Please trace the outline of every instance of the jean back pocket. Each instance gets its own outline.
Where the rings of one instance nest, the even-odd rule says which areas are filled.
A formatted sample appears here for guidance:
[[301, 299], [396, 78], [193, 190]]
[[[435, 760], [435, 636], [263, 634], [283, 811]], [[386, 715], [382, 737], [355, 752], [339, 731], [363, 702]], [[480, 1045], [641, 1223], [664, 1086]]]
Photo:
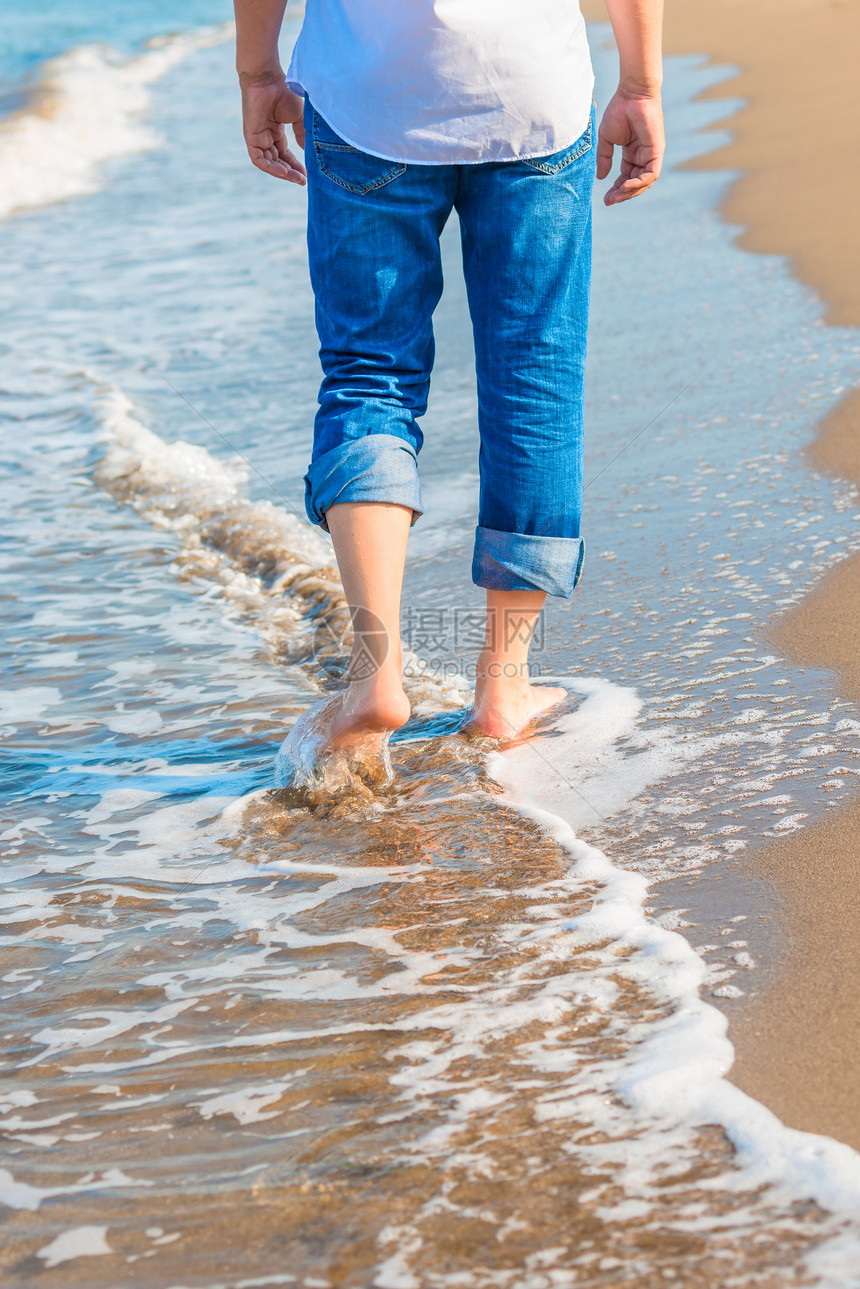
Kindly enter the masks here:
[[564, 149], [546, 156], [523, 159], [523, 163], [532, 169], [545, 174], [552, 175], [557, 174], [589, 151], [592, 145], [594, 114], [592, 110], [585, 130], [578, 140]]
[[364, 152], [346, 142], [339, 136], [316, 110], [312, 108], [312, 130], [315, 155], [321, 173], [340, 186], [354, 193], [364, 194], [384, 186], [406, 171], [407, 165]]

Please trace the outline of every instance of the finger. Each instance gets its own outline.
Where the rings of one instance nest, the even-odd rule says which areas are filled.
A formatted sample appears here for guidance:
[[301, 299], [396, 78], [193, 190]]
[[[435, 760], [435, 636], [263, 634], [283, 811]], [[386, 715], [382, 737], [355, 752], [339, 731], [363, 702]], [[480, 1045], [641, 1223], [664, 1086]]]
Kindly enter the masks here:
[[298, 145], [304, 152], [305, 146], [305, 130], [303, 120], [299, 120], [293, 124], [293, 132]]
[[648, 171], [652, 176], [652, 183], [659, 177], [662, 170], [663, 156], [662, 154], [653, 159], [648, 166]]
[[251, 153], [251, 161], [256, 167], [268, 175], [304, 186], [306, 182], [306, 174], [303, 167], [299, 168], [292, 166], [287, 162], [277, 157], [269, 158], [261, 154], [255, 155]]
[[596, 176], [598, 180], [606, 179], [611, 169], [614, 149], [613, 145], [605, 136], [598, 132], [598, 142], [596, 168]]
[[634, 144], [623, 150], [622, 161], [620, 168], [622, 174], [634, 176], [642, 176], [647, 173], [652, 174], [655, 179], [660, 175], [665, 149], [654, 146], [639, 146]]
[[291, 151], [285, 147], [279, 149], [279, 159], [287, 165], [294, 171], [306, 177], [306, 170], [304, 166], [294, 155]]
[[630, 200], [639, 195], [642, 189], [632, 189], [620, 190], [611, 190], [604, 198], [604, 204], [608, 206], [613, 206]]
[[248, 155], [257, 169], [281, 179], [293, 179], [293, 182], [303, 182], [307, 172], [302, 163], [295, 158], [283, 140], [276, 138], [266, 144], [248, 143]]
[[610, 205], [622, 200], [627, 200], [638, 195], [652, 186], [659, 176], [661, 167], [659, 157], [648, 162], [644, 167], [631, 167], [630, 162], [622, 162], [621, 171], [611, 188], [604, 197], [605, 204]]
[[618, 178], [613, 186], [605, 195], [604, 204], [608, 206], [629, 200], [645, 191], [652, 186], [657, 176], [649, 173], [638, 177]]

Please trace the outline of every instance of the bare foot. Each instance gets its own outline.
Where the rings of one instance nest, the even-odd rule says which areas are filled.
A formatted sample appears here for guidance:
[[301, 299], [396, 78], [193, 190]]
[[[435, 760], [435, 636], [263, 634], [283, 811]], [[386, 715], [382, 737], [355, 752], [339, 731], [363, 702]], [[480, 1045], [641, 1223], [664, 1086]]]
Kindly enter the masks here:
[[403, 690], [400, 674], [391, 675], [378, 672], [370, 678], [352, 681], [346, 691], [335, 700], [333, 714], [328, 726], [326, 742], [335, 759], [344, 757], [346, 766], [371, 788], [382, 788], [390, 781], [392, 776], [387, 747], [390, 734], [408, 721], [411, 712], [410, 703]]
[[279, 750], [275, 764], [275, 782], [278, 787], [302, 787], [322, 792], [325, 797], [353, 792], [359, 782], [373, 791], [388, 784], [392, 777], [387, 745], [391, 732], [406, 723], [410, 714], [409, 702], [403, 690], [399, 672], [383, 677], [379, 675], [360, 681], [353, 681], [347, 690], [319, 702], [298, 719]]
[[329, 742], [332, 749], [349, 751], [362, 750], [381, 745], [382, 738], [404, 725], [409, 718], [411, 710], [409, 701], [403, 689], [400, 676], [384, 668], [364, 680], [353, 680], [343, 695], [329, 726]]
[[568, 696], [565, 688], [532, 685], [525, 677], [483, 674], [480, 665], [475, 692], [474, 713], [467, 727], [495, 739], [510, 740], [520, 735], [535, 717], [564, 700]]

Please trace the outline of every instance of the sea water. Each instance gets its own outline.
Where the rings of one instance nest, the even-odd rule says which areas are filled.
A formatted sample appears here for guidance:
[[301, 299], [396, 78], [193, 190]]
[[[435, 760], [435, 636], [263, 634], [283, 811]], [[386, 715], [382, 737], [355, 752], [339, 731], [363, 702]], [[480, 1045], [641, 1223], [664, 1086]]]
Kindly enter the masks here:
[[[857, 1284], [860, 1160], [844, 1145], [790, 1130], [725, 1080], [732, 1052], [712, 997], [756, 988], [742, 902], [707, 954], [648, 911], [661, 880], [709, 869], [761, 838], [792, 830], [847, 797], [858, 770], [856, 718], [821, 675], [788, 667], [764, 642], [767, 622], [858, 540], [851, 488], [806, 470], [801, 453], [817, 419], [859, 374], [857, 334], [823, 327], [820, 308], [778, 261], [743, 255], [714, 211], [727, 177], [670, 169], [648, 198], [614, 212], [598, 207], [589, 402], [586, 581], [572, 603], [549, 608], [534, 655], [537, 670], [567, 686], [570, 700], [538, 739], [501, 755], [455, 732], [468, 695], [481, 596], [467, 582], [476, 493], [475, 391], [454, 225], [445, 232], [447, 291], [436, 317], [439, 354], [421, 467], [428, 512], [413, 533], [404, 619], [415, 720], [392, 746], [395, 784], [378, 794], [275, 791], [275, 752], [298, 715], [342, 682], [347, 616], [328, 541], [303, 521], [302, 490], [318, 374], [304, 243], [304, 194], [251, 170], [241, 144], [224, 5], [198, 0], [182, 23], [157, 2], [123, 8], [44, 4], [16, 14], [2, 58], [10, 113], [0, 126], [0, 355], [5, 642], [0, 717], [6, 769], [3, 833], [2, 1261], [8, 1283], [167, 1286], [592, 1286]], [[721, 74], [693, 58], [670, 60], [666, 109], [674, 163], [706, 150], [723, 106], [692, 100]], [[601, 29], [593, 31], [600, 98], [610, 87], [614, 62]]]

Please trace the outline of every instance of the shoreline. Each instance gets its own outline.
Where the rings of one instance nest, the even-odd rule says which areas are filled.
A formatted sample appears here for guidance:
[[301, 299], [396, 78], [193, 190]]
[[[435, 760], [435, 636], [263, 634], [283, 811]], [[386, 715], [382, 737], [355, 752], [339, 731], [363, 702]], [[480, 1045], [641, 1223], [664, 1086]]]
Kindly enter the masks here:
[[[716, 0], [708, 7], [667, 0], [666, 52], [706, 52], [713, 61], [737, 66], [740, 71], [708, 92], [707, 98], [743, 97], [745, 105], [731, 119], [732, 141], [693, 163], [695, 168], [740, 170], [722, 205], [723, 217], [743, 228], [737, 244], [750, 251], [786, 255], [793, 274], [817, 292], [826, 307], [827, 324], [860, 326], [860, 282], [845, 269], [860, 247], [855, 200], [860, 180], [844, 166], [844, 155], [851, 155], [852, 125], [845, 110], [846, 87], [851, 84], [860, 14], [859, 0], [760, 0], [754, 7], [737, 0]], [[729, 1078], [795, 1128], [832, 1136], [860, 1150], [860, 1114], [854, 1087], [860, 1047], [857, 1007], [860, 996], [860, 900], [860, 798], [787, 839], [757, 848], [739, 865], [743, 878], [768, 882], [776, 895], [778, 924], [786, 939], [760, 993], [727, 1010], [736, 1057]], [[836, 672], [841, 695], [860, 704], [860, 555], [842, 560], [797, 606], [770, 626], [769, 638], [791, 662]], [[807, 452], [811, 466], [860, 483], [860, 391], [854, 390], [825, 418]], [[839, 124], [830, 136], [822, 126], [827, 119]]]
[[[786, 941], [767, 986], [735, 1012], [730, 1031], [736, 1054], [730, 1080], [763, 1102], [791, 1127], [832, 1136], [860, 1150], [860, 1101], [855, 1080], [860, 1057], [860, 949], [860, 797], [854, 797], [848, 804], [790, 836], [750, 852], [742, 864], [744, 875], [770, 883], [776, 894]], [[860, 552], [842, 559], [796, 606], [770, 626], [769, 641], [793, 663], [831, 671], [840, 695], [860, 706]], [[860, 482], [860, 391], [855, 389], [825, 418], [807, 452], [811, 466]]]
[[[845, 270], [860, 251], [860, 227], [855, 219], [860, 179], [843, 161], [860, 141], [860, 118], [846, 110], [847, 87], [853, 82], [860, 0], [725, 0], [701, 6], [686, 0], [666, 0], [665, 53], [702, 55], [735, 71], [701, 97], [708, 99], [743, 99], [743, 106], [716, 127], [731, 130], [731, 141], [689, 164], [691, 169], [738, 171], [721, 206], [722, 216], [740, 229], [736, 244], [747, 251], [786, 256], [793, 275], [820, 295], [828, 325], [860, 326], [860, 278]], [[714, 999], [727, 1016], [736, 1059], [728, 1078], [794, 1128], [830, 1136], [860, 1150], [860, 1111], [854, 1086], [860, 1054], [860, 950], [860, 797], [795, 834], [751, 850], [722, 881], [773, 897], [760, 991], [730, 1004]], [[789, 612], [768, 626], [766, 639], [794, 664], [830, 671], [841, 695], [860, 705], [860, 553], [843, 559]], [[811, 467], [860, 483], [860, 390], [854, 388], [824, 420], [807, 452]], [[585, 14], [606, 20], [602, 4], [591, 3]]]

